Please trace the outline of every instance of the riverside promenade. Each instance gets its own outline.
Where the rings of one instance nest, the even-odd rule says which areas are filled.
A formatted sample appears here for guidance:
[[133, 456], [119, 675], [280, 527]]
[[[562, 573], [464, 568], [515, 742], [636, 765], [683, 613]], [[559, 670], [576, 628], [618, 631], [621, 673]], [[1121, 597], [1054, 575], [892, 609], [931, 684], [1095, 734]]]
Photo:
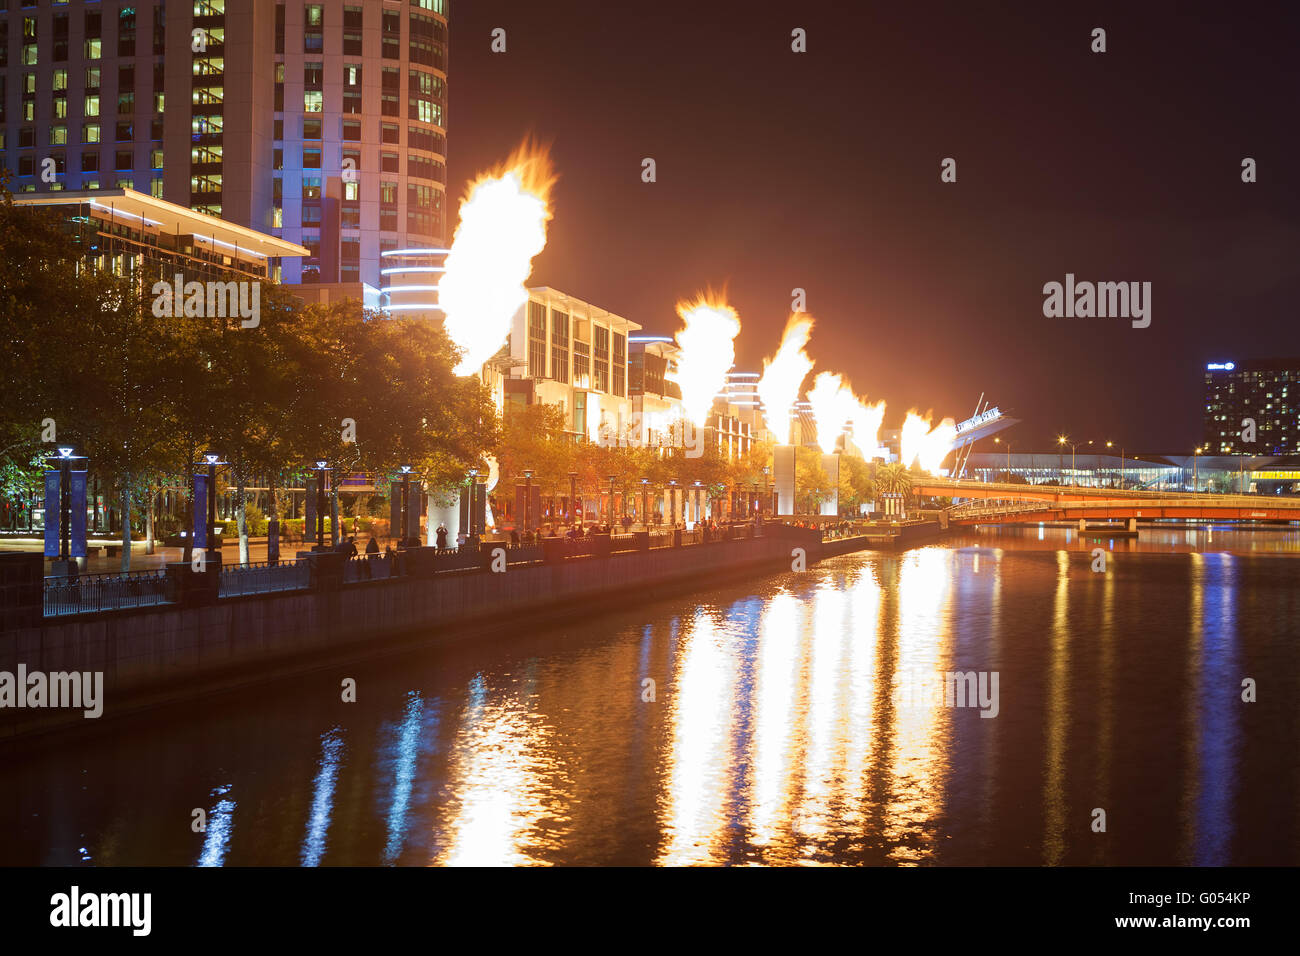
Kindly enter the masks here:
[[[734, 526], [708, 537], [698, 532], [593, 536], [580, 541], [555, 538], [519, 548], [493, 542], [454, 550], [410, 548], [391, 557], [351, 558], [339, 553], [316, 553], [272, 566], [209, 567], [202, 573], [180, 563], [95, 584], [96, 576], [42, 580], [40, 555], [1, 554], [0, 672], [89, 673], [103, 673], [104, 715], [110, 718], [211, 693], [453, 640], [473, 639], [507, 627], [555, 621], [641, 603], [722, 581], [792, 570], [796, 564], [874, 546], [864, 535], [827, 540], [815, 529], [768, 523]], [[0, 708], [0, 742], [86, 722], [80, 712], [67, 709]]]

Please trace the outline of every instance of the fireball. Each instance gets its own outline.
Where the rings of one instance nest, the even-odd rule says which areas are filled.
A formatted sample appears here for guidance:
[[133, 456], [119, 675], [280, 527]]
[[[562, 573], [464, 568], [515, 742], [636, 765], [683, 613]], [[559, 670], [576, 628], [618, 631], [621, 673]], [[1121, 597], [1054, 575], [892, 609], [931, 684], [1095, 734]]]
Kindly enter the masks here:
[[938, 425], [931, 429], [929, 414], [923, 417], [911, 409], [907, 414], [901, 433], [901, 462], [908, 467], [916, 461], [924, 471], [932, 473], [937, 472], [951, 449], [956, 436], [955, 420], [947, 417]]
[[546, 246], [550, 191], [556, 179], [548, 155], [544, 149], [526, 140], [499, 168], [479, 176], [469, 187], [459, 209], [459, 220], [445, 264], [445, 272], [439, 284], [439, 304], [445, 315], [445, 330], [462, 353], [455, 375], [474, 374], [506, 342], [514, 316], [527, 300], [525, 284], [531, 273], [532, 261]]
[[707, 291], [690, 301], [679, 302], [676, 309], [684, 324], [675, 337], [680, 352], [672, 378], [681, 387], [684, 416], [700, 428], [705, 424], [716, 396], [723, 390], [727, 372], [732, 368], [735, 359], [734, 340], [741, 326], [737, 312], [719, 296]]
[[777, 438], [778, 444], [789, 444], [791, 431], [790, 413], [797, 399], [803, 380], [812, 369], [814, 364], [804, 351], [811, 335], [813, 319], [802, 312], [791, 315], [784, 332], [780, 346], [772, 359], [764, 361], [764, 370], [756, 389], [762, 403], [767, 427]]

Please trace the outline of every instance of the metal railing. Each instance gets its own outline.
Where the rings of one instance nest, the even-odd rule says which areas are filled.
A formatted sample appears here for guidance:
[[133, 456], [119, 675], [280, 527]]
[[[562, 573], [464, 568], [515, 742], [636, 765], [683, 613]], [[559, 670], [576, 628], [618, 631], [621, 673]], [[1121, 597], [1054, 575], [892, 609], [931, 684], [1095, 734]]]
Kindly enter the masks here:
[[310, 586], [310, 567], [306, 560], [283, 560], [276, 563], [264, 562], [227, 566], [221, 568], [218, 586], [218, 597], [228, 597], [270, 592], [305, 589]]
[[374, 580], [384, 580], [396, 576], [396, 555], [368, 554], [349, 557], [344, 567], [343, 583], [351, 583]]
[[149, 606], [168, 603], [167, 576], [165, 569], [144, 571], [45, 577], [44, 582], [44, 613], [47, 617]]

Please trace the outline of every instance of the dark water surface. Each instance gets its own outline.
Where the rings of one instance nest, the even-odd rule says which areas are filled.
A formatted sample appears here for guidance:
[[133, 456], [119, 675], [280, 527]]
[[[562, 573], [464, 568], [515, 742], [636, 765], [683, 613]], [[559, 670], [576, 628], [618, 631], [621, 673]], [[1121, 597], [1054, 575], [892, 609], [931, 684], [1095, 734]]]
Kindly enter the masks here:
[[[94, 738], [63, 737], [0, 761], [0, 864], [647, 864], [748, 863], [983, 864], [1300, 864], [1300, 568], [1295, 533], [1155, 532], [1137, 545], [1116, 541], [1105, 574], [1091, 571], [1093, 541], [1064, 530], [1020, 528], [892, 554], [857, 554], [744, 585], [715, 589], [535, 633], [524, 619], [513, 632], [277, 684], [112, 725]], [[946, 705], [932, 683], [952, 671], [998, 673], [996, 711]], [[339, 700], [343, 677], [357, 679], [357, 703]], [[1243, 678], [1257, 681], [1257, 703], [1241, 701]], [[192, 832], [193, 809], [206, 810], [207, 832]], [[1105, 811], [1106, 833], [1092, 831], [1097, 808]]]

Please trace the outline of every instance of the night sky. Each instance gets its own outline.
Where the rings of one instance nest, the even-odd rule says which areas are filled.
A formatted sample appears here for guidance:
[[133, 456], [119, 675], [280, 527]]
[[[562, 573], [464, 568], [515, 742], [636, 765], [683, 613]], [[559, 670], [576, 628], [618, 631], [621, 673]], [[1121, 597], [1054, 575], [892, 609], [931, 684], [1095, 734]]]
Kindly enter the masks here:
[[[690, 2], [675, 4], [583, 0], [547, 3], [452, 0], [449, 117], [450, 178], [453, 213], [467, 179], [502, 159], [529, 132], [549, 144], [559, 174], [547, 249], [535, 261], [531, 285], [551, 285], [668, 335], [678, 328], [674, 302], [709, 285], [725, 287], [742, 320], [736, 368], [757, 371], [778, 345], [794, 287], [804, 287], [816, 326], [808, 351], [820, 370], [844, 372], [860, 395], [889, 401], [888, 427], [911, 405], [962, 420], [981, 394], [1025, 421], [1010, 433], [1018, 450], [1049, 446], [1060, 432], [1152, 453], [1188, 453], [1199, 440], [1203, 369], [1206, 362], [1300, 355], [1300, 319], [1295, 306], [1300, 268], [1300, 125], [1298, 121], [1300, 6], [1155, 4], [987, 4]], [[1076, 280], [1152, 282], [1152, 323], [1144, 330], [1118, 318], [1044, 318], [1043, 284]], [[1258, 183], [1241, 182], [1242, 158], [1258, 161]], [[489, 52], [494, 27], [507, 30], [507, 53]], [[793, 28], [806, 29], [808, 53], [790, 52]], [[944, 157], [957, 160], [957, 183], [939, 181]], [[1090, 52], [1092, 29], [1106, 29], [1107, 53]], [[641, 182], [642, 158], [656, 159], [658, 182]]]

